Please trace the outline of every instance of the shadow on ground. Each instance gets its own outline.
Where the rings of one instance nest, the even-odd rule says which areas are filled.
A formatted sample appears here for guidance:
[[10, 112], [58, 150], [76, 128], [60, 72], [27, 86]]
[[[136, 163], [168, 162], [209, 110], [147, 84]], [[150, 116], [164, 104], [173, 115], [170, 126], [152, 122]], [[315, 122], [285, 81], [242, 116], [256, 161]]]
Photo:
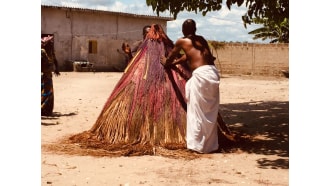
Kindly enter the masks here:
[[60, 118], [60, 117], [64, 117], [77, 115], [77, 113], [73, 113], [73, 112], [65, 114], [63, 114], [59, 112], [52, 112], [54, 113], [50, 116], [41, 116], [41, 120], [42, 120], [47, 121], [55, 120], [53, 121], [55, 122], [44, 122], [42, 121], [41, 124], [41, 125], [46, 126], [56, 125], [60, 124], [57, 122], [59, 121], [54, 121]]
[[[225, 104], [220, 104], [221, 115], [231, 131], [235, 136], [235, 143], [229, 140], [220, 136], [220, 149], [217, 153], [238, 153], [243, 152], [247, 153], [265, 155], [261, 158], [256, 160], [259, 168], [266, 169], [289, 169], [289, 102], [287, 101], [282, 102], [276, 101], [259, 101], [257, 102], [252, 102]], [[89, 141], [85, 144], [78, 147], [75, 143], [73, 144], [69, 143], [67, 138], [63, 142], [56, 144], [44, 145], [42, 149], [49, 151], [61, 153], [80, 155], [105, 156], [118, 156], [122, 155], [126, 156], [139, 155], [150, 155], [155, 154], [154, 149], [150, 148], [149, 151], [141, 152], [140, 148], [137, 150], [140, 154], [135, 152], [136, 147], [127, 146], [128, 149], [113, 151], [108, 144], [97, 143], [93, 144], [93, 140]], [[157, 153], [167, 157], [191, 159], [200, 157], [198, 155], [181, 150], [169, 150], [162, 152], [161, 149], [156, 149]], [[57, 125], [56, 119], [60, 117], [76, 115], [76, 113], [60, 114], [62, 113], [55, 113], [51, 116], [41, 118], [44, 120], [41, 125]], [[45, 123], [45, 121], [56, 121], [54, 123]]]
[[283, 158], [275, 159], [277, 160], [262, 159], [258, 160], [259, 168], [272, 168], [270, 169], [282, 168], [289, 169], [289, 164], [288, 160], [289, 154], [289, 102], [268, 101], [260, 101], [258, 102], [252, 102], [229, 104], [221, 104], [220, 109], [223, 117], [230, 129], [235, 135], [237, 142], [235, 143], [223, 146], [223, 151], [231, 151], [235, 149], [243, 152], [267, 155], [276, 155]]

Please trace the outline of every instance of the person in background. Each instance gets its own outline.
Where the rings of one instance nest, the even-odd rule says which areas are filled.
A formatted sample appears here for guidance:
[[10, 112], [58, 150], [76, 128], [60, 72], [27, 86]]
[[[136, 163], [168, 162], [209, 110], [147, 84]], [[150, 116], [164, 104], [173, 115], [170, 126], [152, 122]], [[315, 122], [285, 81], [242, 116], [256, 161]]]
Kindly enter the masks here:
[[[147, 25], [143, 27], [142, 33], [143, 37], [142, 39], [137, 41], [132, 45], [133, 47], [131, 48], [127, 42], [122, 43], [122, 47], [121, 47], [123, 52], [127, 57], [126, 61], [127, 63], [128, 64], [136, 53], [137, 51], [141, 46], [141, 45], [145, 39], [147, 34], [149, 31], [151, 27], [150, 25]], [[120, 53], [120, 52], [118, 49], [117, 51]]]
[[47, 36], [41, 38], [41, 116], [51, 116], [53, 112], [54, 104], [54, 93], [53, 82], [52, 77], [53, 77], [52, 73], [53, 73], [57, 76], [61, 75], [60, 74], [58, 67], [57, 59], [56, 58], [54, 48], [54, 43], [53, 36]]

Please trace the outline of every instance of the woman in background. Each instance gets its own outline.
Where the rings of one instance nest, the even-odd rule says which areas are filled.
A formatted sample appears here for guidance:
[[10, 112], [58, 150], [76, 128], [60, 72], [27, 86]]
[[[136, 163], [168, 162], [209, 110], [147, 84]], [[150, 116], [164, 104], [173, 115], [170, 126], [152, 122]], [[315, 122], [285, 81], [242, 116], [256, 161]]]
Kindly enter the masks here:
[[54, 50], [53, 36], [47, 36], [41, 38], [41, 116], [51, 116], [53, 112], [54, 104], [54, 93], [52, 76], [53, 70], [56, 76], [60, 75], [60, 73], [58, 69], [58, 65]]

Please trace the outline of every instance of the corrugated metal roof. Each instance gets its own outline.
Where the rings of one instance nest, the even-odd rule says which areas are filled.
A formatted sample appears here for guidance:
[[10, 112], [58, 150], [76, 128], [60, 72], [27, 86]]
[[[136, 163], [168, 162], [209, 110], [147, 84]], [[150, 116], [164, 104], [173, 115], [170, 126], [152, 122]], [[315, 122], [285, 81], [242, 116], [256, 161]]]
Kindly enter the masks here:
[[132, 14], [133, 13], [118, 12], [102, 10], [90, 9], [86, 8], [72, 7], [62, 6], [48, 5], [42, 4], [41, 7], [44, 8], [50, 8], [67, 9], [77, 11], [97, 12], [101, 13], [110, 14], [120, 15], [124, 16], [135, 17], [149, 18], [154, 19], [161, 19], [169, 21], [171, 21], [175, 19], [171, 17], [169, 17], [156, 16], [150, 15]]

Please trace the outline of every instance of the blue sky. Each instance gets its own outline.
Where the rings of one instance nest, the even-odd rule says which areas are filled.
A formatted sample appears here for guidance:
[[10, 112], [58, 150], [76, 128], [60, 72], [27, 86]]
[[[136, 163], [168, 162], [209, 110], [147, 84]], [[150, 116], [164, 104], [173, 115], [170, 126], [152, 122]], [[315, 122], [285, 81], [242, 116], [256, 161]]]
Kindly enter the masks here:
[[[248, 32], [257, 28], [261, 27], [261, 25], [248, 25], [246, 29], [245, 29], [241, 20], [241, 16], [246, 12], [245, 6], [238, 7], [234, 5], [230, 11], [228, 9], [224, 4], [221, 10], [214, 12], [210, 12], [204, 17], [201, 13], [189, 12], [185, 11], [179, 13], [176, 20], [167, 22], [167, 34], [174, 41], [180, 37], [182, 37], [181, 26], [184, 20], [188, 18], [191, 18], [195, 20], [197, 24], [197, 34], [204, 36], [208, 40], [213, 40], [222, 41], [264, 43], [268, 43], [269, 40], [262, 41], [261, 39], [257, 40], [253, 40], [253, 35], [248, 34]], [[157, 15], [152, 9], [146, 5], [146, 0], [71, 0], [41, 0], [41, 3], [47, 5], [66, 6], [73, 7], [86, 8], [111, 11], [132, 13], [137, 14], [152, 15], [156, 16]], [[171, 16], [168, 12], [160, 13], [160, 16]]]

